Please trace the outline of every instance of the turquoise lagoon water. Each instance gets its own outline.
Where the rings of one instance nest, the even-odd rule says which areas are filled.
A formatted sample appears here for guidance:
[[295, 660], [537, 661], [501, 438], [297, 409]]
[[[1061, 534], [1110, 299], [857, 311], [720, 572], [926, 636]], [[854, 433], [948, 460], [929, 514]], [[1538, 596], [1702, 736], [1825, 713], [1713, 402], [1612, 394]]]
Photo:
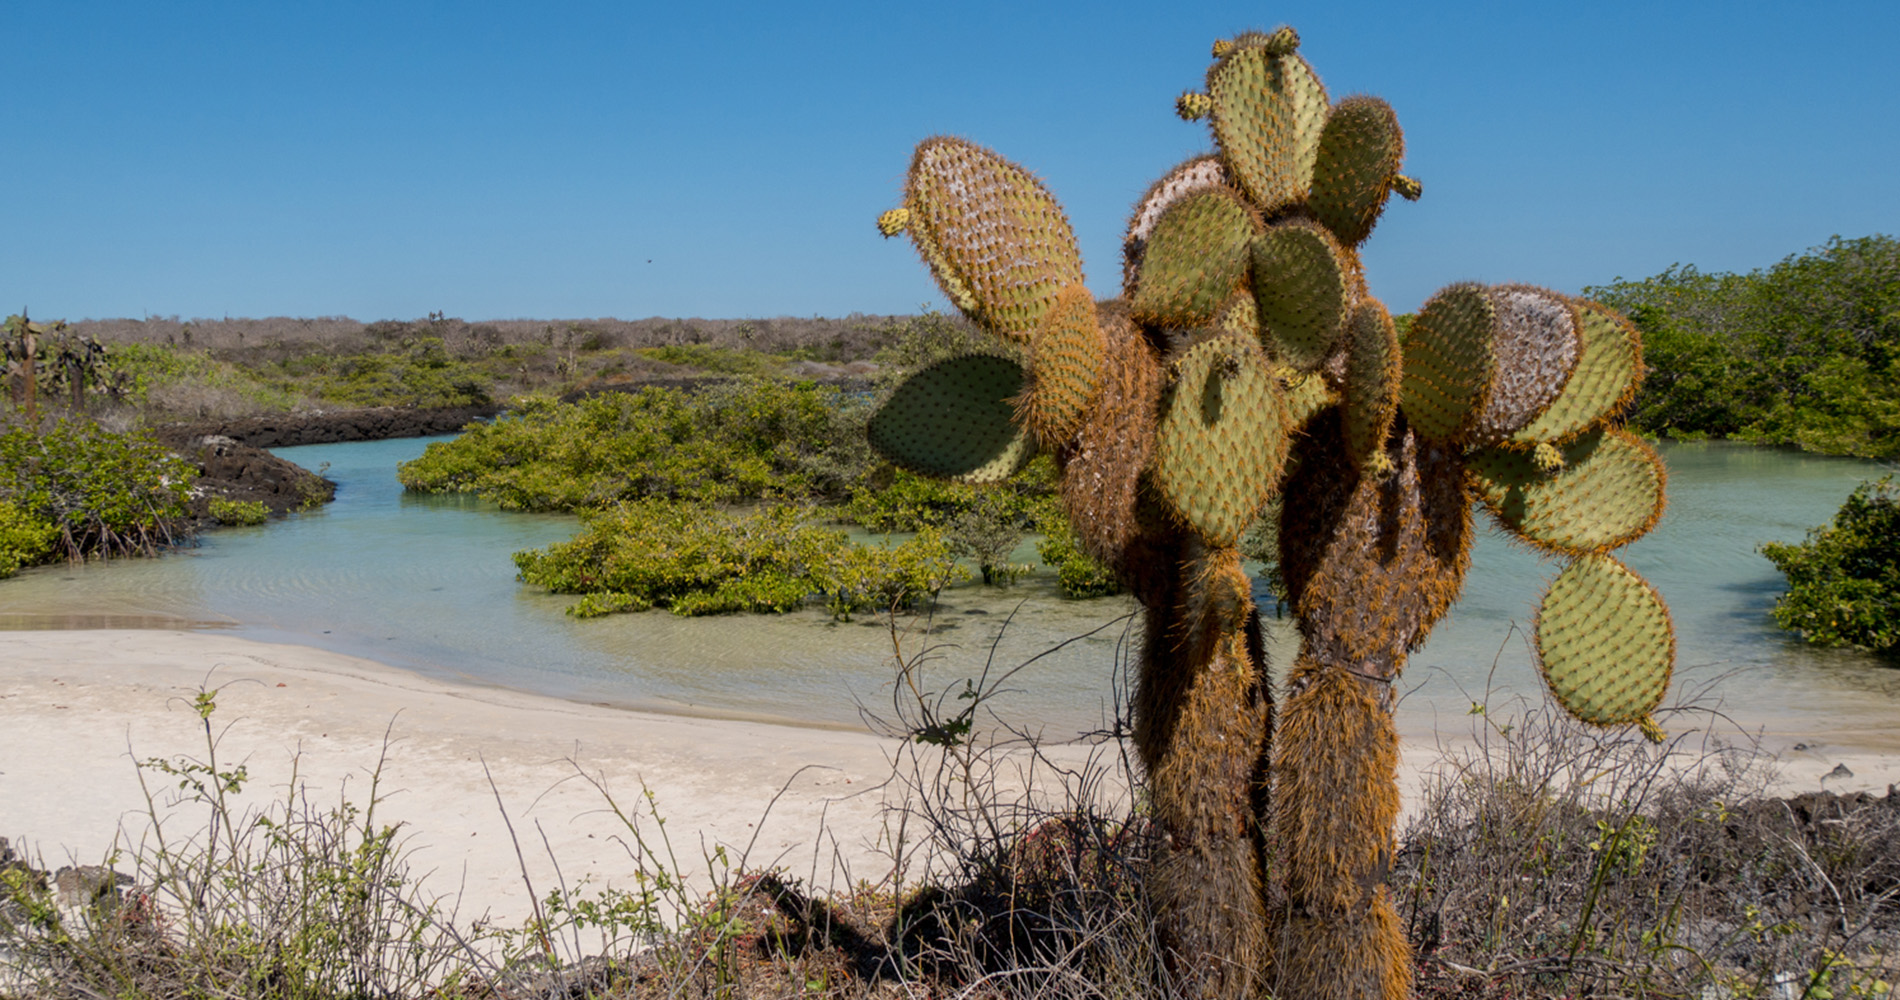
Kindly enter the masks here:
[[[566, 539], [577, 527], [572, 517], [505, 513], [472, 498], [406, 495], [394, 479], [394, 465], [422, 453], [426, 438], [279, 449], [278, 453], [311, 469], [324, 464], [340, 486], [335, 504], [262, 527], [217, 531], [192, 548], [156, 559], [34, 569], [0, 584], [0, 628], [150, 627], [224, 629], [255, 639], [319, 646], [443, 678], [621, 706], [826, 726], [860, 726], [863, 711], [888, 714], [894, 689], [894, 649], [923, 660], [923, 688], [960, 692], [965, 678], [1010, 674], [993, 704], [1005, 721], [1058, 737], [1101, 728], [1113, 717], [1121, 664], [1135, 639], [1127, 600], [1063, 601], [1045, 572], [1002, 591], [968, 584], [947, 590], [923, 632], [923, 622], [832, 622], [823, 612], [688, 619], [658, 611], [581, 621], [562, 613], [569, 602], [515, 582], [510, 553]], [[1766, 541], [1792, 541], [1828, 518], [1857, 483], [1882, 471], [1871, 463], [1712, 443], [1664, 445], [1672, 504], [1656, 531], [1623, 553], [1669, 600], [1680, 634], [1678, 675], [1671, 694], [1778, 739], [1900, 749], [1900, 668], [1863, 654], [1811, 650], [1777, 630], [1768, 615], [1782, 580], [1755, 547]], [[1561, 566], [1482, 528], [1463, 598], [1410, 663], [1399, 713], [1408, 739], [1442, 728], [1462, 732], [1473, 700], [1500, 706], [1541, 695], [1524, 632], [1542, 586]], [[1269, 619], [1270, 657], [1277, 667], [1290, 662], [1296, 645], [1288, 620]], [[1675, 728], [1708, 721], [1701, 711], [1675, 716]]]

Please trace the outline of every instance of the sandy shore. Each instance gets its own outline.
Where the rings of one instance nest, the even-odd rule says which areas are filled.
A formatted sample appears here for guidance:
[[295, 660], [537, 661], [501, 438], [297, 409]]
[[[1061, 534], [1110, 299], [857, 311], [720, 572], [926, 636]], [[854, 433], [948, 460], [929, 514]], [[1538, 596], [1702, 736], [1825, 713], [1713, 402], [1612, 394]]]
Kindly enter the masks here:
[[[886, 782], [902, 744], [867, 734], [630, 712], [508, 691], [440, 682], [361, 659], [304, 647], [260, 643], [207, 631], [0, 631], [0, 833], [38, 850], [47, 864], [96, 863], [116, 840], [136, 842], [150, 826], [134, 760], [205, 756], [205, 731], [193, 702], [200, 689], [216, 689], [212, 721], [221, 766], [243, 762], [249, 771], [247, 803], [284, 792], [293, 770], [318, 802], [368, 800], [370, 776], [382, 759], [380, 817], [405, 824], [412, 863], [435, 893], [460, 896], [463, 919], [485, 912], [510, 922], [528, 914], [529, 896], [508, 824], [512, 822], [536, 894], [588, 878], [594, 887], [630, 884], [629, 837], [593, 781], [608, 789], [624, 808], [649, 815], [643, 789], [651, 793], [682, 869], [704, 870], [703, 857], [717, 848], [753, 867], [776, 865], [823, 886], [882, 879], [892, 868]], [[1900, 779], [1900, 756], [1821, 746], [1780, 749], [1783, 788], [1811, 791], [1839, 765], [1853, 773], [1828, 779], [1828, 790], [1884, 789]], [[1408, 746], [1402, 786], [1411, 806], [1423, 771], [1440, 757], [1438, 747]], [[202, 826], [202, 811], [177, 806], [166, 828], [190, 833]], [[153, 774], [152, 788], [168, 799], [176, 786]], [[1053, 751], [1072, 764], [1087, 752], [1078, 746]], [[653, 842], [659, 828], [646, 818], [640, 831]]]

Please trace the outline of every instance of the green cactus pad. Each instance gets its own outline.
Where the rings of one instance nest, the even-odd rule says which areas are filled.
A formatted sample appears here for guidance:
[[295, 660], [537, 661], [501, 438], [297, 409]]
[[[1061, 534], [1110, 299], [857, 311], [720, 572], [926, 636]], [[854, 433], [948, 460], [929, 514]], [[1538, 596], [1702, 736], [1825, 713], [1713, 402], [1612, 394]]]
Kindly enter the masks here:
[[1319, 142], [1329, 107], [1325, 89], [1305, 59], [1290, 51], [1278, 55], [1277, 46], [1266, 44], [1239, 44], [1208, 71], [1208, 93], [1213, 103], [1213, 130], [1219, 149], [1258, 208], [1269, 217], [1284, 207], [1304, 200], [1310, 188]]
[[1540, 669], [1554, 698], [1571, 716], [1591, 725], [1608, 726], [1645, 721], [1666, 693], [1675, 660], [1675, 634], [1666, 604], [1650, 584], [1611, 556], [1587, 554], [1572, 561], [1551, 584], [1539, 607], [1534, 633]]
[[1030, 372], [1030, 387], [1019, 403], [1018, 416], [1042, 444], [1053, 447], [1069, 440], [1081, 426], [1086, 411], [1101, 394], [1105, 362], [1105, 339], [1096, 319], [1096, 304], [1086, 286], [1074, 285], [1060, 293], [1055, 304], [1044, 316], [1033, 341], [1033, 361]]
[[1344, 438], [1352, 460], [1362, 465], [1373, 463], [1386, 456], [1385, 444], [1396, 418], [1401, 371], [1398, 339], [1392, 319], [1381, 302], [1368, 298], [1355, 309], [1350, 322], [1345, 384]]
[[1213, 331], [1238, 335], [1250, 340], [1258, 340], [1261, 333], [1256, 304], [1251, 293], [1243, 291], [1232, 296], [1217, 314], [1210, 326]]
[[1372, 97], [1347, 97], [1332, 108], [1320, 140], [1307, 208], [1347, 246], [1356, 246], [1370, 235], [1388, 198], [1403, 155], [1403, 136], [1395, 113], [1385, 101]]
[[1316, 373], [1301, 373], [1288, 368], [1281, 370], [1284, 396], [1286, 401], [1288, 434], [1296, 433], [1306, 426], [1316, 415], [1341, 402], [1339, 395], [1330, 387], [1322, 376]]
[[1080, 256], [1071, 227], [1056, 201], [1033, 174], [984, 148], [955, 138], [936, 137], [919, 144], [910, 167], [904, 207], [909, 208], [908, 230], [948, 296], [980, 326], [1006, 339], [1025, 344], [1059, 291], [1083, 280]]
[[1483, 406], [1470, 430], [1469, 444], [1485, 445], [1503, 442], [1544, 412], [1556, 401], [1574, 371], [1580, 352], [1577, 315], [1568, 297], [1544, 289], [1525, 285], [1503, 285], [1488, 290], [1496, 316], [1493, 341], [1494, 371]]
[[1178, 200], [1197, 190], [1218, 186], [1231, 187], [1226, 169], [1216, 156], [1200, 156], [1181, 163], [1153, 184], [1137, 203], [1129, 221], [1123, 244], [1123, 296], [1132, 298], [1136, 292], [1139, 276], [1139, 269], [1148, 241], [1163, 213]]
[[1211, 546], [1233, 546], [1277, 485], [1291, 438], [1287, 431], [1289, 421], [1279, 384], [1268, 372], [1265, 358], [1252, 340], [1223, 334], [1193, 346], [1175, 363], [1176, 379], [1163, 400], [1153, 473], [1155, 485], [1173, 510]]
[[1328, 229], [1308, 219], [1293, 219], [1274, 225], [1254, 240], [1252, 247], [1252, 284], [1264, 344], [1275, 357], [1302, 371], [1317, 370], [1338, 344], [1351, 309], [1347, 253]]
[[1246, 277], [1248, 243], [1260, 227], [1240, 194], [1222, 185], [1193, 190], [1169, 205], [1160, 216], [1146, 242], [1135, 291], [1131, 301], [1131, 315], [1140, 323], [1176, 328], [1205, 326], [1243, 284]]
[[1654, 449], [1625, 431], [1598, 428], [1559, 448], [1563, 465], [1553, 471], [1541, 468], [1534, 452], [1510, 448], [1484, 448], [1471, 454], [1469, 467], [1477, 494], [1500, 523], [1535, 546], [1548, 550], [1573, 554], [1599, 552], [1621, 546], [1645, 534], [1661, 515], [1665, 501], [1666, 469]]
[[870, 419], [866, 433], [873, 448], [891, 462], [921, 474], [970, 482], [993, 482], [1009, 477], [1036, 453], [1031, 438], [1013, 419], [1012, 399], [1021, 392], [1025, 380], [1022, 368], [1012, 359], [989, 355], [972, 355], [948, 359], [916, 372], [897, 388]]
[[1642, 364], [1640, 335], [1633, 325], [1618, 314], [1595, 302], [1576, 301], [1581, 345], [1580, 358], [1566, 386], [1545, 412], [1511, 437], [1517, 443], [1567, 440], [1620, 409], [1633, 395], [1641, 378]]
[[1482, 406], [1493, 374], [1492, 346], [1495, 309], [1484, 287], [1474, 283], [1459, 283], [1441, 290], [1422, 306], [1403, 341], [1403, 369], [1401, 407], [1411, 428], [1430, 441], [1445, 442], [1461, 439]]

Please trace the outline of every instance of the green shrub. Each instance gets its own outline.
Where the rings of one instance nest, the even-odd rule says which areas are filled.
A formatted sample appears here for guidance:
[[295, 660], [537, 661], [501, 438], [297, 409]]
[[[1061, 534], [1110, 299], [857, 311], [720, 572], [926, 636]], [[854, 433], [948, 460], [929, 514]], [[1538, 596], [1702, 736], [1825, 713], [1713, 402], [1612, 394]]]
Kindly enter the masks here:
[[1900, 652], [1900, 485], [1889, 475], [1857, 487], [1829, 524], [1810, 531], [1804, 544], [1765, 544], [1761, 551], [1786, 575], [1790, 589], [1778, 601], [1773, 613], [1780, 627], [1799, 631], [1809, 643], [1826, 646], [1853, 646], [1881, 652]]
[[1046, 536], [1037, 546], [1038, 555], [1044, 563], [1056, 570], [1059, 588], [1065, 597], [1077, 599], [1093, 598], [1123, 593], [1125, 589], [1108, 569], [1080, 549], [1068, 520], [1057, 505], [1049, 504], [1038, 519], [1038, 528]]
[[37, 564], [51, 557], [59, 532], [56, 526], [21, 509], [9, 502], [0, 499], [0, 579], [10, 576], [20, 568]]
[[583, 515], [583, 530], [572, 540], [543, 549], [518, 552], [513, 557], [522, 581], [559, 593], [587, 595], [569, 611], [579, 618], [662, 605], [683, 616], [735, 612], [783, 612], [799, 608], [811, 595], [823, 595], [828, 607], [841, 619], [862, 608], [903, 607], [932, 596], [959, 574], [947, 542], [933, 533], [894, 547], [855, 547], [842, 532], [807, 525], [807, 510], [783, 504], [745, 512], [721, 511], [705, 503], [647, 499]]
[[265, 523], [269, 513], [267, 506], [262, 501], [237, 501], [224, 498], [214, 498], [209, 501], [208, 509], [211, 517], [222, 525], [231, 526], [253, 526]]
[[183, 536], [188, 528], [187, 501], [196, 470], [144, 433], [114, 433], [83, 419], [64, 419], [37, 429], [22, 425], [0, 428], [0, 499], [44, 524], [53, 524], [66, 555], [75, 558], [96, 554], [110, 556], [152, 551]]
[[696, 394], [651, 387], [634, 394], [607, 393], [564, 405], [540, 396], [518, 400], [511, 414], [471, 428], [452, 441], [430, 445], [424, 455], [399, 467], [398, 477], [406, 488], [423, 492], [472, 492], [513, 510], [576, 511], [649, 497], [714, 502], [842, 497], [869, 462], [857, 428], [862, 422], [864, 405], [825, 385], [748, 380]]

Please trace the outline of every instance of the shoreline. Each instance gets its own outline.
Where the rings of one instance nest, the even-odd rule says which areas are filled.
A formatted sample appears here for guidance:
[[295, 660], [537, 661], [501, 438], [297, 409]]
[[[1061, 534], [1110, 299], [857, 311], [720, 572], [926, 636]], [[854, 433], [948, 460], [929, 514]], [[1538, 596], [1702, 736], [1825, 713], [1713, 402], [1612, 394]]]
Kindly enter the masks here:
[[[623, 709], [431, 677], [354, 656], [207, 631], [141, 630], [0, 631], [0, 803], [0, 833], [47, 866], [97, 863], [115, 843], [136, 845], [150, 826], [134, 760], [205, 756], [206, 728], [193, 703], [200, 688], [216, 690], [210, 728], [217, 738], [220, 768], [243, 762], [251, 776], [239, 802], [252, 809], [283, 793], [293, 773], [319, 807], [347, 796], [364, 806], [371, 776], [382, 760], [380, 821], [403, 822], [413, 871], [426, 874], [429, 893], [459, 898], [458, 920], [484, 915], [513, 924], [532, 914], [510, 822], [538, 896], [554, 887], [633, 888], [630, 837], [593, 781], [611, 791], [622, 810], [642, 814], [641, 834], [654, 839], [645, 792], [665, 824], [679, 867], [707, 887], [704, 858], [722, 847], [735, 867], [780, 868], [822, 889], [890, 876], [889, 778], [908, 744], [869, 733]], [[1880, 791], [1900, 781], [1900, 754], [1816, 746], [1779, 752], [1776, 793]], [[1401, 787], [1408, 814], [1433, 768], [1472, 743], [1449, 734], [1435, 743], [1404, 742]], [[165, 812], [168, 832], [197, 833], [204, 814], [185, 808]], [[1046, 755], [1068, 767], [1084, 762], [1092, 748], [1077, 744], [1045, 748]], [[151, 783], [163, 798], [176, 784], [166, 776]], [[1821, 780], [1842, 765], [1853, 775]]]

